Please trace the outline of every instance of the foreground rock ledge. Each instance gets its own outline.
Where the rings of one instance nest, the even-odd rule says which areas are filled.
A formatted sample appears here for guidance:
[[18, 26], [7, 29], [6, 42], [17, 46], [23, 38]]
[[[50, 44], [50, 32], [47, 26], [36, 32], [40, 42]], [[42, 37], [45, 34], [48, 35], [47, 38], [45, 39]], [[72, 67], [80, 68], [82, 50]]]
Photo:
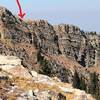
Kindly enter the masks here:
[[94, 100], [91, 95], [87, 94], [83, 91], [76, 89], [75, 89], [70, 85], [72, 84], [63, 83], [59, 80], [56, 78], [51, 78], [47, 76], [36, 73], [38, 72], [32, 71], [27, 71], [29, 70], [25, 68], [21, 65], [21, 61], [18, 57], [10, 56], [6, 56], [0, 55], [0, 87], [3, 87], [1, 88], [0, 89], [0, 100], [4, 100], [5, 97], [8, 100], [37, 100], [35, 99], [42, 100]]

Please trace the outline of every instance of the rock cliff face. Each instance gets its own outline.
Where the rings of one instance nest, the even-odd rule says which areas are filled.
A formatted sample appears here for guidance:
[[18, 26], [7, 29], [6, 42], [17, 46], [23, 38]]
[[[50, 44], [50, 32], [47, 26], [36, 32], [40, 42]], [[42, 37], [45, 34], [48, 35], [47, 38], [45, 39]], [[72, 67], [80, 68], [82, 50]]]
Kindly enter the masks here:
[[[81, 64], [82, 66], [87, 67], [94, 65], [94, 64], [97, 65], [99, 57], [98, 55], [99, 53], [99, 49], [98, 51], [99, 45], [99, 37], [97, 34], [93, 33], [92, 32], [88, 34], [78, 28], [78, 27], [70, 25], [63, 24], [59, 25], [51, 26], [48, 22], [43, 20], [35, 21], [30, 21], [26, 22], [12, 15], [12, 13], [5, 8], [1, 7], [0, 8], [0, 38], [4, 40], [8, 40], [9, 41], [15, 45], [19, 43], [22, 43], [29, 44], [33, 47], [34, 46], [43, 52], [45, 52], [52, 55], [53, 54], [54, 54], [58, 55], [63, 54], [67, 57], [69, 57], [74, 60], [75, 60]], [[25, 50], [18, 50], [23, 52]], [[3, 52], [4, 50], [0, 51]], [[30, 58], [26, 57], [28, 58], [27, 60]], [[24, 54], [25, 56], [25, 51]], [[23, 58], [25, 58], [24, 56]]]
[[78, 27], [70, 25], [63, 24], [59, 25], [55, 25], [55, 26], [50, 25], [47, 21], [39, 20], [41, 21], [33, 21], [29, 23], [33, 28], [34, 31], [35, 29], [35, 35], [34, 39], [35, 45], [37, 48], [41, 49], [42, 52], [45, 52], [51, 55], [53, 54], [58, 55], [64, 54], [66, 57], [70, 57], [72, 59], [76, 61], [80, 64], [85, 67], [88, 67], [94, 65], [98, 65], [98, 61], [99, 57], [98, 55], [99, 51], [99, 35], [98, 35], [94, 32], [86, 33], [78, 28]]
[[[78, 88], [88, 91], [91, 83], [91, 79], [90, 74], [92, 73], [89, 67], [94, 66], [100, 66], [99, 59], [100, 61], [100, 36], [94, 32], [85, 32], [76, 26], [63, 24], [57, 25], [52, 25], [48, 23], [48, 22], [44, 20], [32, 21], [24, 21], [13, 15], [10, 11], [3, 7], [0, 7], [0, 54], [2, 55], [11, 56], [15, 56], [21, 59], [21, 64], [30, 71], [36, 71], [39, 73], [47, 75], [50, 77], [55, 77], [59, 78], [62, 82], [67, 82], [73, 84], [77, 78], [80, 80], [80, 86], [82, 86]], [[17, 66], [16, 70], [21, 70]], [[17, 72], [13, 68], [12, 72]], [[77, 72], [78, 76], [74, 74]], [[83, 89], [83, 82], [85, 87]], [[25, 74], [27, 78], [28, 74]], [[25, 73], [27, 72], [25, 69]]]

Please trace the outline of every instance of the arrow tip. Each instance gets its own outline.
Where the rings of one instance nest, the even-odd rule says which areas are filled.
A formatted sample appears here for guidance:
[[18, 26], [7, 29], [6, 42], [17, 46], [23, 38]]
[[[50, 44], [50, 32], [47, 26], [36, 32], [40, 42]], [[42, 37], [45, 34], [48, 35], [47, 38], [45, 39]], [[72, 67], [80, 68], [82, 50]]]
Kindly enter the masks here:
[[26, 14], [24, 13], [19, 13], [18, 16], [23, 19]]

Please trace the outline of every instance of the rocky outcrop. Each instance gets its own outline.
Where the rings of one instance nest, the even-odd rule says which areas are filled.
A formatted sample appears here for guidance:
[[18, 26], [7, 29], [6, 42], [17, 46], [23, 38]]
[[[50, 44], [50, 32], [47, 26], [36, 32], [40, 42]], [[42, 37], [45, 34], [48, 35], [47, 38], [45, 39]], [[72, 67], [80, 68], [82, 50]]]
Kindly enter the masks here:
[[[79, 89], [74, 89], [71, 85], [66, 83], [62, 83], [59, 79], [55, 78], [51, 78], [47, 76], [36, 73], [38, 72], [33, 71], [29, 71], [26, 69], [21, 65], [21, 61], [18, 57], [10, 56], [6, 56], [0, 55], [0, 59], [3, 59], [1, 60], [0, 61], [0, 82], [0, 87], [2, 86], [2, 88], [0, 88], [0, 97], [1, 100], [5, 99], [9, 100], [7, 99], [13, 100], [11, 99], [18, 100], [28, 100], [32, 99], [37, 100], [35, 99], [42, 100], [75, 100], [94, 100], [91, 95], [87, 94], [83, 91], [77, 90]], [[6, 69], [5, 67], [6, 65]]]
[[[28, 71], [37, 71], [38, 72], [49, 76], [50, 77], [55, 77], [59, 78], [62, 82], [67, 82], [72, 84], [74, 83], [73, 81], [77, 80], [77, 77], [80, 81], [79, 85], [87, 86], [85, 88], [87, 92], [89, 89], [89, 84], [91, 83], [90, 79], [91, 80], [90, 76], [91, 72], [88, 67], [95, 66], [99, 66], [100, 55], [99, 54], [100, 52], [99, 47], [100, 49], [99, 43], [100, 45], [100, 36], [94, 32], [90, 32], [88, 33], [83, 31], [79, 28], [75, 26], [71, 25], [62, 24], [58, 25], [52, 25], [48, 23], [48, 22], [44, 20], [32, 21], [24, 21], [17, 17], [13, 15], [10, 11], [3, 7], [0, 7], [0, 54], [2, 55], [11, 56], [15, 56], [21, 59], [21, 63], [24, 67], [20, 70], [20, 67], [16, 67], [12, 69], [8, 70], [8, 72], [10, 71], [15, 75], [13, 76], [17, 75], [19, 78], [19, 73], [16, 72], [20, 72], [22, 76], [26, 76], [26, 78], [31, 78], [30, 75], [32, 75], [32, 73], [29, 75]], [[81, 86], [80, 90], [81, 89], [85, 89]], [[13, 68], [13, 64], [8, 66], [12, 66]], [[79, 75], [75, 75], [75, 71], [77, 74]], [[25, 68], [29, 69], [27, 71]], [[24, 71], [26, 73], [21, 73]], [[43, 92], [44, 96], [45, 92]], [[47, 94], [50, 92], [46, 92]], [[62, 96], [62, 95], [63, 94], [59, 95]], [[61, 97], [64, 98], [66, 97]]]
[[[52, 55], [53, 54], [60, 55], [58, 54], [63, 54], [67, 57], [69, 57], [74, 60], [78, 62], [80, 64], [85, 67], [88, 67], [94, 65], [94, 64], [97, 65], [99, 58], [98, 53], [99, 55], [99, 36], [96, 34], [92, 32], [87, 34], [87, 33], [81, 30], [77, 27], [72, 25], [68, 25], [64, 24], [52, 26], [48, 22], [43, 20], [35, 21], [23, 21], [20, 19], [16, 17], [8, 10], [6, 8], [0, 7], [0, 35], [1, 39], [9, 41], [15, 45], [19, 43], [24, 43], [29, 45], [33, 47], [35, 45], [36, 48], [39, 48], [37, 49], [42, 51], [40, 52], [45, 52]], [[20, 55], [15, 53], [16, 55], [14, 56], [17, 56], [21, 58], [22, 60], [22, 58], [27, 61], [27, 60], [31, 57], [27, 57], [28, 59], [25, 59], [25, 57], [20, 57]], [[3, 52], [4, 50], [0, 51]], [[16, 51], [12, 51], [15, 52], [17, 52]], [[14, 49], [16, 50], [16, 48]], [[21, 52], [23, 52], [22, 50]], [[26, 55], [25, 53], [24, 55]]]
[[87, 34], [79, 28], [75, 26], [69, 25], [64, 24], [58, 25], [53, 26], [47, 23], [47, 21], [39, 20], [41, 21], [34, 21], [28, 22], [33, 28], [33, 30], [35, 30], [34, 40], [35, 44], [36, 47], [40, 49], [39, 50], [41, 49], [42, 52], [45, 52], [51, 55], [52, 54], [57, 54], [55, 55], [63, 54], [67, 56], [65, 57], [70, 57], [72, 59], [76, 61], [80, 64], [85, 67], [88, 67], [93, 65], [95, 64], [96, 66], [98, 62], [97, 59], [97, 55], [96, 57], [98, 51], [97, 48], [99, 48], [98, 45], [99, 37], [98, 35], [91, 32]]
[[54, 26], [54, 28], [56, 31], [58, 35], [58, 43], [61, 49], [60, 52], [61, 50], [63, 54], [66, 55], [67, 58], [68, 56], [72, 58], [78, 62], [80, 62], [78, 63], [85, 67], [88, 67], [95, 64], [96, 63], [95, 60], [96, 59], [95, 56], [95, 52], [96, 44], [94, 48], [92, 43], [90, 43], [91, 39], [93, 43], [95, 41], [90, 38], [89, 37], [88, 35], [79, 28], [75, 26], [62, 24], [63, 25], [60, 25]]

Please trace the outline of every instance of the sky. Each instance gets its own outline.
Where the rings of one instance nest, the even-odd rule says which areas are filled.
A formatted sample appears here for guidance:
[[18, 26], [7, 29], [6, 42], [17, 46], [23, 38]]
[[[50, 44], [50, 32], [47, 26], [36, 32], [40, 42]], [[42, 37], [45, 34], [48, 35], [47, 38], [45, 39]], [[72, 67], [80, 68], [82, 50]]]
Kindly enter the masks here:
[[[83, 30], [88, 31], [95, 31], [100, 32], [100, 0], [19, 0], [21, 3], [21, 7], [22, 5], [23, 10], [26, 14], [26, 17], [24, 18], [29, 19], [36, 20], [41, 19], [48, 20], [49, 23], [54, 24], [61, 24], [59, 23], [71, 24], [75, 25], [79, 27]], [[7, 8], [11, 11], [12, 11], [14, 15], [17, 15], [19, 11], [18, 8], [17, 3], [16, 5], [16, 0], [0, 0], [0, 6], [3, 6]]]

